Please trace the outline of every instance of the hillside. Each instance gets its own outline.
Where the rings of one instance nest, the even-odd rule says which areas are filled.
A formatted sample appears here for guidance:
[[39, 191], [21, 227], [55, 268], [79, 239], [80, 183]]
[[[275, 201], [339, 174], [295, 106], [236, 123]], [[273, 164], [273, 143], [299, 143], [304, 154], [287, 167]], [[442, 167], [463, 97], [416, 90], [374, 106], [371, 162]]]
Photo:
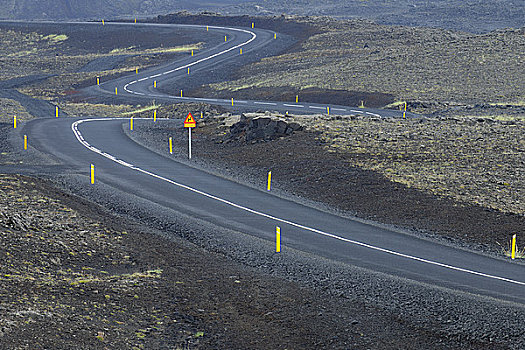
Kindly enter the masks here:
[[251, 1], [231, 0], [220, 1], [216, 0], [94, 0], [90, 1], [72, 0], [0, 0], [0, 19], [84, 19], [126, 17], [133, 16], [143, 17], [186, 10], [193, 12], [212, 11], [227, 15], [279, 15], [283, 14], [317, 16], [323, 15], [346, 19], [359, 18], [370, 19], [381, 24], [388, 24], [435, 27], [480, 33], [508, 27], [517, 28], [525, 26], [525, 2], [521, 0], [487, 0], [471, 1], [459, 0], [437, 0], [433, 1], [421, 0], [372, 1], [366, 0], [329, 0], [320, 2], [311, 0], [255, 0]]
[[364, 18], [371, 19], [380, 24], [387, 24], [436, 27], [473, 32], [487, 32], [495, 29], [512, 27], [516, 28], [525, 26], [525, 2], [521, 0], [435, 0], [431, 1], [425, 0], [326, 0], [321, 2], [312, 0], [290, 0], [285, 2], [278, 0], [264, 1], [264, 5], [274, 13], [290, 13], [313, 16], [324, 15], [340, 18]]
[[213, 0], [207, 1], [197, 0], [193, 1], [179, 0], [93, 0], [89, 1], [77, 0], [0, 0], [0, 19], [79, 19], [108, 18], [124, 16], [144, 16], [161, 13], [166, 13], [185, 9], [192, 10], [216, 9], [222, 6], [228, 6], [239, 2], [239, 0], [231, 0], [221, 1]]

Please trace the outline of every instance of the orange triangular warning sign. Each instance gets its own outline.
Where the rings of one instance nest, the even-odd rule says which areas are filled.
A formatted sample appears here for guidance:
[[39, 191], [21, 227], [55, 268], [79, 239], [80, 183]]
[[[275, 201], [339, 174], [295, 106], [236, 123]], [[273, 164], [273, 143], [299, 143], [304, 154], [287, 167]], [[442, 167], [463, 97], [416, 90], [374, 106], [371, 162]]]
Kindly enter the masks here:
[[184, 127], [189, 128], [197, 127], [196, 126], [196, 122], [191, 113], [190, 112], [184, 122]]

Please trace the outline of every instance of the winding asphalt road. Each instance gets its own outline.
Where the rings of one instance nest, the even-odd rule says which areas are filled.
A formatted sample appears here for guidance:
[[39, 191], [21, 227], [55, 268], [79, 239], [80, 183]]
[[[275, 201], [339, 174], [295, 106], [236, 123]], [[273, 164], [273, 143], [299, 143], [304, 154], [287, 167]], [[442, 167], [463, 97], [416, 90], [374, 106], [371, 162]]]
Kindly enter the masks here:
[[[116, 88], [119, 97], [130, 98], [131, 97], [135, 100], [155, 100], [161, 102], [199, 102], [222, 106], [238, 110], [259, 110], [264, 109], [283, 112], [303, 113], [354, 114], [379, 117], [403, 117], [399, 111], [368, 108], [354, 108], [346, 106], [309, 103], [299, 103], [276, 101], [256, 101], [237, 99], [233, 96], [233, 106], [231, 99], [220, 99], [201, 97], [184, 96], [184, 80], [187, 76], [189, 67], [191, 74], [203, 74], [213, 69], [220, 69], [220, 64], [241, 56], [240, 49], [245, 55], [269, 45], [275, 40], [276, 32], [260, 29], [224, 28], [226, 27], [190, 25], [177, 25], [177, 27], [196, 32], [201, 32], [205, 39], [207, 31], [215, 31], [228, 39], [211, 48], [198, 52], [195, 56], [182, 59], [172, 63], [141, 72], [137, 75], [125, 77], [107, 82], [103, 82], [98, 86], [92, 87], [86, 90], [89, 94], [103, 94], [114, 97]], [[177, 95], [164, 94], [159, 90], [168, 83], [172, 85], [177, 82], [183, 91], [182, 98], [177, 90]], [[140, 24], [146, 26], [174, 26], [172, 25], [150, 24]], [[406, 116], [413, 117], [412, 113], [407, 113]], [[155, 81], [157, 88], [153, 87]]]
[[[97, 181], [187, 215], [196, 216], [211, 223], [259, 237], [274, 242], [275, 226], [281, 226], [283, 251], [290, 247], [322, 257], [429, 284], [525, 305], [525, 266], [516, 263], [458, 249], [328, 213], [272, 195], [263, 189], [257, 190], [207, 173], [165, 157], [139, 146], [124, 134], [122, 124], [128, 122], [121, 119], [91, 119], [52, 118], [35, 120], [24, 125], [24, 133], [28, 134], [35, 148], [55, 157], [66, 165], [88, 170], [91, 163], [96, 165]], [[185, 78], [188, 68], [203, 75], [212, 67], [217, 67], [233, 55], [238, 55], [241, 47], [245, 53], [271, 44], [275, 34], [271, 31], [230, 28], [208, 27], [228, 36], [229, 40], [194, 56], [132, 76], [122, 78], [89, 88], [89, 93], [111, 95], [118, 88], [120, 94], [135, 98], [190, 102], [198, 101], [231, 107], [231, 100], [222, 100], [171, 96], [161, 93], [153, 87], [153, 79], [159, 84]], [[316, 113], [329, 107], [334, 114], [357, 113], [399, 117], [399, 112], [393, 111], [362, 109], [353, 111], [348, 107], [285, 103], [272, 101], [234, 101], [234, 108], [247, 108]], [[206, 26], [173, 26], [179, 29], [206, 32]], [[152, 121], [140, 120], [145, 124]], [[91, 186], [86, 180], [86, 187]]]

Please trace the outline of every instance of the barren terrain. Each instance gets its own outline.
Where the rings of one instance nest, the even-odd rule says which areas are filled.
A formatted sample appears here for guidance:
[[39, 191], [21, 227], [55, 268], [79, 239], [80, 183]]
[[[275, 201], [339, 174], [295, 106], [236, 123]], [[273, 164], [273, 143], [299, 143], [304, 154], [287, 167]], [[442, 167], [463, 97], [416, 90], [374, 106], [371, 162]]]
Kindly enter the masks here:
[[[108, 27], [91, 30], [28, 27], [0, 30], [8, 45], [1, 45], [3, 70], [0, 106], [0, 167], [14, 173], [22, 158], [11, 142], [13, 115], [27, 121], [49, 103], [14, 94], [13, 88], [60, 106], [64, 116], [121, 116], [150, 117], [156, 108], [159, 118], [178, 119], [167, 123], [138, 123], [130, 137], [165, 154], [168, 136], [174, 136], [178, 160], [185, 161], [187, 137], [178, 120], [190, 111], [199, 119], [194, 141], [194, 165], [258, 187], [265, 183], [267, 171], [272, 169], [275, 192], [442, 241], [505, 258], [501, 245], [525, 229], [522, 175], [525, 164], [523, 87], [521, 52], [525, 51], [522, 29], [477, 35], [431, 29], [380, 26], [361, 21], [338, 22], [310, 18], [288, 19], [276, 17], [267, 21], [283, 28], [295, 21], [286, 34], [295, 35], [299, 43], [284, 54], [241, 68], [227, 68], [236, 75], [232, 81], [195, 89], [194, 93], [249, 97], [310, 99], [327, 103], [345, 101], [380, 106], [407, 100], [411, 110], [430, 114], [422, 118], [400, 120], [342, 116], [285, 116], [263, 111], [246, 117], [272, 117], [303, 126], [291, 133], [247, 140], [240, 115], [225, 114], [225, 110], [207, 105], [101, 104], [75, 99], [76, 91], [100, 76], [107, 79], [187, 54], [189, 47], [204, 47], [198, 37], [138, 35], [116, 30], [104, 35]], [[78, 173], [57, 174], [46, 168], [56, 183], [37, 177], [0, 175], [0, 290], [0, 342], [10, 348], [70, 348], [81, 343], [92, 348], [357, 348], [472, 348], [521, 348], [524, 337], [521, 308], [410, 283], [350, 267], [334, 266], [318, 259], [296, 261], [292, 252], [284, 258], [264, 252], [265, 243], [249, 241], [242, 234], [234, 235], [235, 245], [252, 247], [247, 251], [229, 252], [217, 242], [232, 233], [177, 221], [147, 223], [111, 215], [112, 208], [102, 208], [63, 189], [62, 177], [78, 178]], [[52, 165], [37, 157], [35, 164], [44, 167]], [[252, 18], [231, 18], [233, 25]]]
[[[293, 100], [297, 94], [302, 101], [302, 90], [311, 88], [376, 93], [391, 95], [398, 101], [426, 101], [431, 103], [418, 105], [417, 112], [428, 113], [445, 108], [438, 103], [449, 103], [462, 105], [505, 104], [523, 107], [525, 92], [524, 67], [522, 54], [525, 50], [525, 30], [506, 30], [480, 35], [434, 29], [378, 25], [363, 21], [336, 21], [325, 19], [301, 19], [323, 32], [312, 36], [293, 50], [275, 57], [270, 57], [241, 69], [232, 81], [214, 84], [202, 90], [202, 94], [255, 96], [268, 90], [290, 90]], [[359, 101], [348, 99], [347, 105], [357, 106]], [[373, 105], [365, 98], [364, 105]]]

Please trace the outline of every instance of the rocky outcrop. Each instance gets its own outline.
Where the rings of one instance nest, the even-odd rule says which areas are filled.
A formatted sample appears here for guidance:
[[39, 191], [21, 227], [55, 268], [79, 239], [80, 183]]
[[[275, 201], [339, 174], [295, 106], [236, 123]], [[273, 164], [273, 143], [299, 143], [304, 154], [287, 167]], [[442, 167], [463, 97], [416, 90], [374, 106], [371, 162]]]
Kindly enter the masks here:
[[236, 141], [243, 142], [249, 142], [254, 143], [260, 141], [266, 141], [290, 135], [297, 131], [302, 131], [302, 126], [294, 122], [289, 123], [286, 121], [281, 119], [268, 117], [261, 117], [251, 118], [241, 115], [240, 121], [230, 126], [229, 132], [226, 136], [226, 142]]

